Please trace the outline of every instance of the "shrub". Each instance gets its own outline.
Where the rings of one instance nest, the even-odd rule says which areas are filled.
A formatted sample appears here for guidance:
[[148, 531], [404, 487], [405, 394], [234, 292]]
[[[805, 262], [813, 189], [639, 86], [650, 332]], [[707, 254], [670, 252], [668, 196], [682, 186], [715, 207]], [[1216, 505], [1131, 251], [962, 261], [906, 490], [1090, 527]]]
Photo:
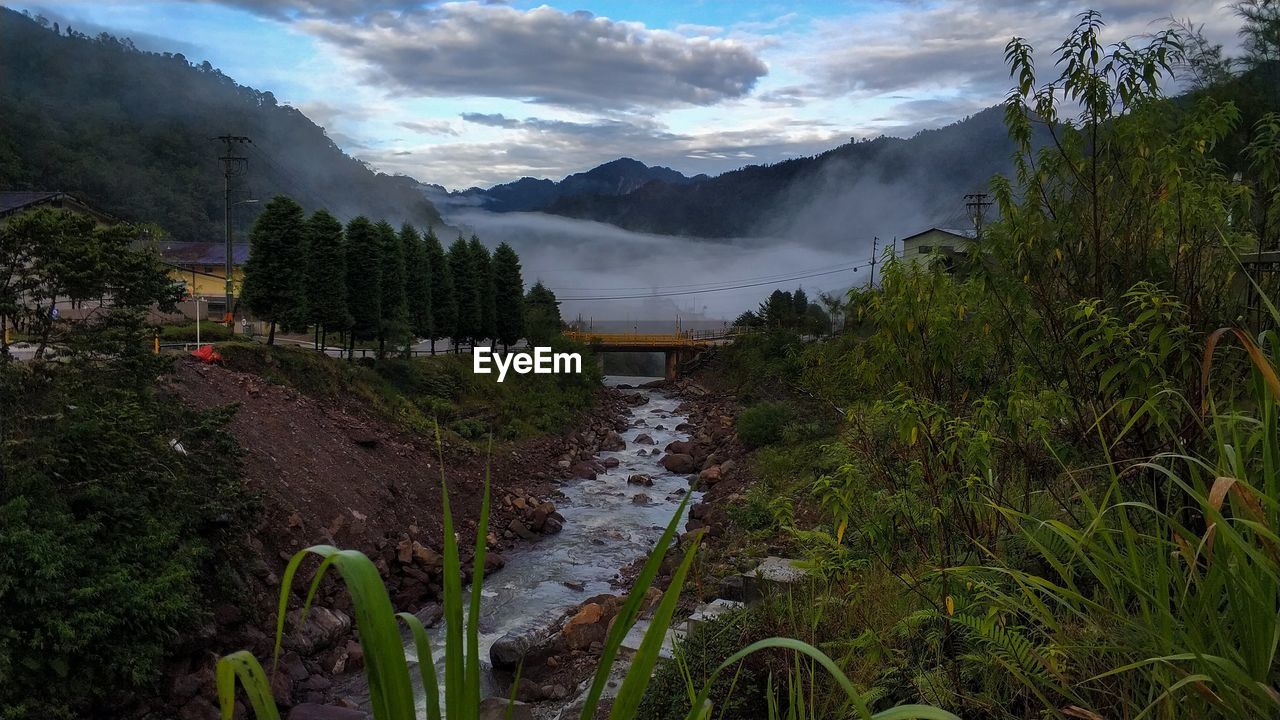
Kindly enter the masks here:
[[781, 439], [783, 430], [791, 419], [792, 415], [790, 407], [783, 403], [773, 402], [761, 402], [743, 411], [739, 416], [737, 422], [737, 433], [743, 444], [749, 448], [754, 449], [776, 442]]

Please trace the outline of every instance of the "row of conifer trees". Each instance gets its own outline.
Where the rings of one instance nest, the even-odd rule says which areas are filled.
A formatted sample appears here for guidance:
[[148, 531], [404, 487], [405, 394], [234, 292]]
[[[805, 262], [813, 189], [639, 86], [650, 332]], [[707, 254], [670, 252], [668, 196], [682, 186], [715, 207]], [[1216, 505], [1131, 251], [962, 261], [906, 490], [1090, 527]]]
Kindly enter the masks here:
[[438, 340], [451, 339], [455, 353], [461, 344], [500, 343], [504, 350], [522, 338], [542, 340], [559, 331], [560, 321], [554, 294], [539, 283], [525, 295], [519, 256], [504, 242], [491, 253], [476, 236], [458, 238], [445, 250], [431, 228], [424, 235], [407, 223], [398, 232], [386, 221], [374, 222], [360, 215], [345, 226], [323, 208], [307, 217], [299, 203], [279, 195], [266, 205], [249, 234], [250, 253], [245, 267], [241, 303], [251, 314], [270, 323], [267, 344], [273, 344], [277, 325], [289, 330], [312, 328], [318, 345], [325, 346], [329, 335], [339, 334], [350, 355], [357, 342], [376, 342], [380, 358], [389, 348], [406, 347], [416, 339], [430, 340], [433, 354]]

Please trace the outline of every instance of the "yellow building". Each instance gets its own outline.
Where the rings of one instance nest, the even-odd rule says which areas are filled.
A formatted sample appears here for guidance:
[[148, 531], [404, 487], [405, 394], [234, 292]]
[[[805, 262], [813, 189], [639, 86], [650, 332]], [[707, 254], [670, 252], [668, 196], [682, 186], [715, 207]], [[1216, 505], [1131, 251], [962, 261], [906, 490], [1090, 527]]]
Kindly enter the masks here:
[[[226, 311], [225, 242], [196, 242], [162, 241], [158, 245], [162, 260], [170, 267], [171, 277], [185, 285], [189, 292], [201, 305], [201, 316], [214, 319], [221, 319]], [[249, 245], [245, 243], [233, 244], [233, 296], [238, 299], [243, 278], [243, 268], [249, 253]], [[180, 304], [185, 315], [194, 316], [194, 301]]]

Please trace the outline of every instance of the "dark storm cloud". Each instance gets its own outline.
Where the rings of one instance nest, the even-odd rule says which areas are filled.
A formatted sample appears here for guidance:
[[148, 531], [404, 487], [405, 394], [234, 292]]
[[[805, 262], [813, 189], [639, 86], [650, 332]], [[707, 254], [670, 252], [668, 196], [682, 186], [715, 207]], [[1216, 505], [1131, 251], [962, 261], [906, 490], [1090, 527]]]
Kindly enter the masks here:
[[355, 23], [312, 18], [297, 25], [366, 65], [369, 79], [397, 93], [413, 96], [477, 96], [500, 97], [586, 109], [657, 108], [711, 104], [747, 95], [768, 68], [747, 46], [731, 40], [686, 37], [673, 32], [649, 29], [640, 24], [614, 21], [584, 12], [567, 13], [545, 6], [526, 11], [503, 6], [463, 3], [396, 13], [377, 13]]

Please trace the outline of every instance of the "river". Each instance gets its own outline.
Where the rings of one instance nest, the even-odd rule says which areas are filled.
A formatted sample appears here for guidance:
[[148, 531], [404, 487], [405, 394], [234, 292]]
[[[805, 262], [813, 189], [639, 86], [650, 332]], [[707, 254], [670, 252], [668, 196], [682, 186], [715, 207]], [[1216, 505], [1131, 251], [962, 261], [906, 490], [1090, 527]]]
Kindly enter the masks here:
[[[619, 592], [612, 585], [620, 569], [651, 551], [688, 488], [687, 477], [667, 472], [655, 458], [669, 442], [688, 439], [688, 434], [673, 429], [688, 418], [674, 412], [680, 401], [651, 390], [627, 390], [647, 395], [650, 402], [630, 408], [627, 431], [620, 433], [628, 445], [621, 451], [597, 453], [597, 459], [618, 458], [619, 465], [593, 480], [575, 479], [564, 481], [556, 504], [566, 519], [563, 530], [505, 553], [506, 566], [483, 579], [480, 627], [480, 653], [483, 665], [481, 697], [506, 694], [507, 688], [496, 680], [489, 664], [490, 646], [509, 631], [525, 629], [538, 622], [548, 622], [593, 595]], [[608, 376], [605, 385], [638, 385], [656, 378]], [[440, 673], [444, 623], [430, 631]], [[646, 474], [654, 480], [651, 487], [627, 485], [627, 477], [633, 474]], [[655, 445], [635, 445], [634, 438], [643, 433], [652, 436]], [[651, 499], [646, 504], [633, 503], [633, 496], [642, 492]], [[416, 661], [416, 650], [410, 641], [405, 648], [410, 661]], [[583, 587], [578, 591], [565, 583]], [[643, 449], [652, 454], [637, 455]]]

